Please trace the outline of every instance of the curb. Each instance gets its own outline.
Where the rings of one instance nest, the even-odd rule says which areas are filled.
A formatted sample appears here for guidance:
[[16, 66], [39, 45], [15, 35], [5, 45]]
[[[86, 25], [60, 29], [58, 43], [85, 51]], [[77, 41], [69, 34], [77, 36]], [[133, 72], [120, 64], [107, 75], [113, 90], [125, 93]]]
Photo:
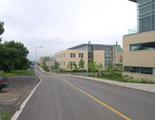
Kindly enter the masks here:
[[43, 81], [38, 77], [40, 81], [39, 82], [33, 89], [31, 92], [21, 105], [19, 110], [17, 111], [16, 112], [12, 117], [11, 120], [17, 120], [17, 119], [23, 110], [27, 103], [30, 99], [33, 94], [41, 83]]
[[[119, 84], [119, 82], [118, 83], [112, 83], [112, 82], [110, 82], [110, 80], [108, 80], [106, 81], [99, 78], [92, 78], [92, 77], [88, 77], [87, 76], [85, 77], [85, 76], [77, 76], [77, 75], [65, 75], [65, 76], [71, 76], [71, 77], [82, 78], [82, 79], [86, 79], [86, 80], [92, 80], [92, 81], [102, 82], [102, 83], [110, 84], [110, 85], [120, 86], [120, 87], [125, 87], [125, 88], [134, 89], [134, 90], [139, 90], [139, 91], [148, 92], [148, 93], [154, 93], [155, 94], [155, 91], [151, 91], [151, 90], [145, 90], [145, 89], [139, 88], [137, 87], [136, 89], [135, 87], [127, 86], [126, 85], [121, 85], [121, 84]], [[139, 84], [140, 86], [141, 84]], [[125, 83], [122, 83], [125, 84]], [[109, 82], [108, 81], [109, 81]], [[120, 83], [121, 83], [121, 82]], [[134, 84], [134, 83], [133, 84]], [[152, 84], [151, 85], [152, 85]]]

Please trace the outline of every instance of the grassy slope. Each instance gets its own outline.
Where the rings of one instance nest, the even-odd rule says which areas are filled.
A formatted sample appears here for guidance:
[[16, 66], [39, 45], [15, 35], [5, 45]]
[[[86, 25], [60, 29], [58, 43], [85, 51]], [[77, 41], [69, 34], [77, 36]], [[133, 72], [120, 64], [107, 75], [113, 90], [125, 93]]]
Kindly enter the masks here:
[[3, 73], [4, 76], [8, 77], [21, 76], [33, 76], [34, 75], [34, 71], [32, 70], [14, 70], [13, 72], [9, 73]]

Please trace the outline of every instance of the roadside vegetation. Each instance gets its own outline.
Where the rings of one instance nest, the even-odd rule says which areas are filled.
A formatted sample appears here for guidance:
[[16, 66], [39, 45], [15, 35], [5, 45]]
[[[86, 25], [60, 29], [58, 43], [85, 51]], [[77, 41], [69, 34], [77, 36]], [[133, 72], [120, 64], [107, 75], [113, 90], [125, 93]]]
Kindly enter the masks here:
[[[2, 37], [1, 36], [5, 31], [4, 26], [4, 22], [1, 22], [0, 20], [0, 77], [2, 76], [6, 77], [23, 76], [29, 76], [34, 75], [34, 71], [29, 69], [31, 64], [31, 63], [27, 58], [27, 56], [29, 52], [27, 48], [25, 47], [23, 43], [14, 41], [2, 41]], [[0, 120], [10, 120], [12, 116], [13, 112], [11, 109], [7, 109], [4, 107], [2, 106], [6, 106], [8, 105], [8, 101], [7, 103], [5, 102], [4, 103], [2, 102], [0, 105], [1, 109], [0, 114]], [[9, 94], [11, 94], [13, 95], [18, 93], [20, 97], [24, 96], [24, 93], [22, 96], [20, 92], [24, 92], [23, 91], [24, 90], [28, 90], [23, 88], [23, 90], [21, 89], [22, 91], [16, 91], [16, 90], [12, 93], [12, 88], [10, 88], [10, 91], [7, 91], [4, 96], [2, 89], [0, 89], [1, 101], [4, 101], [5, 101], [6, 98], [9, 99], [11, 99], [10, 98]], [[12, 84], [12, 85], [15, 87], [13, 89], [15, 89], [16, 85], [17, 85], [19, 89], [20, 84], [21, 86], [22, 89], [22, 85], [24, 86], [27, 83], [21, 82], [18, 84], [13, 84], [12, 83], [14, 82], [12, 81], [8, 84]], [[10, 102], [14, 110], [16, 108], [13, 106], [17, 106], [15, 104]], [[18, 80], [13, 81], [15, 82], [18, 82]], [[5, 85], [4, 81], [3, 79], [3, 82]], [[2, 82], [1, 85], [3, 85]], [[28, 83], [27, 87], [29, 85]], [[6, 93], [10, 93], [8, 94]]]
[[[18, 69], [18, 70], [21, 69], [19, 70], [24, 70], [28, 69], [31, 63], [27, 58], [28, 53], [29, 53], [28, 49], [24, 46], [24, 44], [20, 42], [16, 42], [12, 40], [13, 41], [2, 41], [2, 37], [0, 40], [0, 70], [6, 72], [11, 72]], [[4, 32], [5, 31], [4, 28], [3, 29], [4, 23], [2, 22], [0, 22], [0, 34], [1, 36]]]
[[1, 75], [6, 77], [10, 77], [21, 76], [33, 76], [34, 74], [34, 70], [29, 69], [27, 70], [15, 70], [11, 72], [1, 72], [0, 76]]
[[98, 77], [103, 79], [106, 80], [106, 79], [111, 80], [122, 82], [135, 83], [140, 83], [151, 84], [155, 84], [155, 81], [151, 80], [143, 79], [136, 79], [132, 77], [126, 76], [128, 75], [123, 75], [123, 72], [117, 69], [108, 68], [106, 71], [104, 71], [97, 73], [98, 74], [94, 77]]
[[51, 71], [50, 70], [46, 64], [46, 63], [49, 59], [49, 57], [44, 57], [42, 64], [40, 64], [38, 63], [39, 66], [42, 67], [43, 70], [47, 72]]
[[123, 75], [122, 65], [118, 64], [120, 65], [115, 65], [115, 68], [109, 67], [104, 70], [103, 71], [103, 66], [102, 64], [98, 64], [95, 62], [93, 62], [89, 63], [88, 67], [89, 71], [87, 72], [88, 71], [84, 69], [85, 62], [84, 64], [84, 62], [81, 58], [81, 60], [77, 66], [75, 63], [71, 62], [68, 64], [68, 67], [71, 69], [68, 71], [66, 71], [60, 68], [60, 66], [58, 62], [55, 62], [51, 69], [47, 70], [50, 71], [59, 73], [63, 73], [70, 74], [68, 73], [75, 75], [79, 75], [93, 77], [100, 78], [104, 80], [110, 80], [122, 82], [135, 83], [140, 83], [151, 84], [155, 84], [155, 81], [151, 80], [143, 79], [136, 79], [132, 77], [126, 76], [128, 75]]
[[7, 111], [8, 112], [4, 112], [0, 113], [0, 120], [10, 120], [12, 115], [12, 113]]

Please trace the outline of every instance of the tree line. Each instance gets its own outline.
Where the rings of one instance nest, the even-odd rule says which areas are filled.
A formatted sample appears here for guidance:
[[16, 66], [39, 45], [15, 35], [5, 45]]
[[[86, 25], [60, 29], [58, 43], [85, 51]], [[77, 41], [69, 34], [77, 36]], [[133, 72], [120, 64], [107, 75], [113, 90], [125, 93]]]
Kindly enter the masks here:
[[[29, 53], [28, 49], [24, 46], [24, 44], [20, 42], [16, 42], [12, 40], [13, 41], [4, 41], [2, 44], [2, 39], [1, 37], [0, 44], [0, 70], [7, 72], [10, 72], [16, 69], [27, 69], [29, 67], [30, 63], [30, 62], [27, 58], [28, 53]], [[2, 22], [0, 22], [0, 35], [2, 35], [3, 34], [5, 30], [4, 29], [4, 23]]]

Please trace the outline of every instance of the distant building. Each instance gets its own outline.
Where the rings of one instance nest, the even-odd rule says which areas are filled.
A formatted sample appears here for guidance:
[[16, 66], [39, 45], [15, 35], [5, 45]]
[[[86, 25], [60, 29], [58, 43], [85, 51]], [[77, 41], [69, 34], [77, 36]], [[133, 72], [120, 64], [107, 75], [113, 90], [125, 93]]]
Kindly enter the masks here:
[[155, 80], [155, 0], [131, 0], [129, 1], [137, 2], [138, 6], [138, 17], [137, 15], [138, 21], [138, 32], [134, 34], [124, 35], [123, 40], [123, 46], [124, 50], [123, 55], [123, 62], [125, 73], [123, 73], [136, 78], [140, 78], [146, 79]]
[[50, 59], [45, 62], [46, 66], [50, 69], [49, 70], [53, 67], [51, 66], [54, 66], [55, 61], [56, 61], [54, 56], [50, 56], [49, 58]]
[[115, 63], [116, 64], [122, 64], [122, 58], [123, 54], [122, 49], [119, 45], [107, 45], [97, 44], [93, 44], [87, 43], [89, 44], [81, 44], [67, 49], [67, 50], [60, 52], [56, 53], [55, 55], [56, 61], [60, 62], [59, 63], [61, 68], [65, 70], [69, 70], [70, 68], [69, 64], [73, 64], [77, 66], [82, 58], [85, 64], [84, 69], [88, 70], [88, 64], [92, 62], [96, 62], [98, 64], [103, 66], [103, 70], [104, 69], [108, 67], [113, 67]]
[[41, 66], [45, 63], [44, 62], [49, 60], [49, 57], [47, 56], [43, 57], [40, 57], [39, 59], [39, 63]]
[[83, 60], [85, 64], [84, 65], [84, 69], [87, 70], [88, 61], [87, 56], [87, 51], [73, 50], [65, 50], [60, 52], [59, 52], [55, 54], [56, 61], [59, 63], [61, 69], [63, 69], [65, 71], [71, 70], [71, 66], [74, 67], [75, 67], [75, 63], [77, 67], [81, 59]]

